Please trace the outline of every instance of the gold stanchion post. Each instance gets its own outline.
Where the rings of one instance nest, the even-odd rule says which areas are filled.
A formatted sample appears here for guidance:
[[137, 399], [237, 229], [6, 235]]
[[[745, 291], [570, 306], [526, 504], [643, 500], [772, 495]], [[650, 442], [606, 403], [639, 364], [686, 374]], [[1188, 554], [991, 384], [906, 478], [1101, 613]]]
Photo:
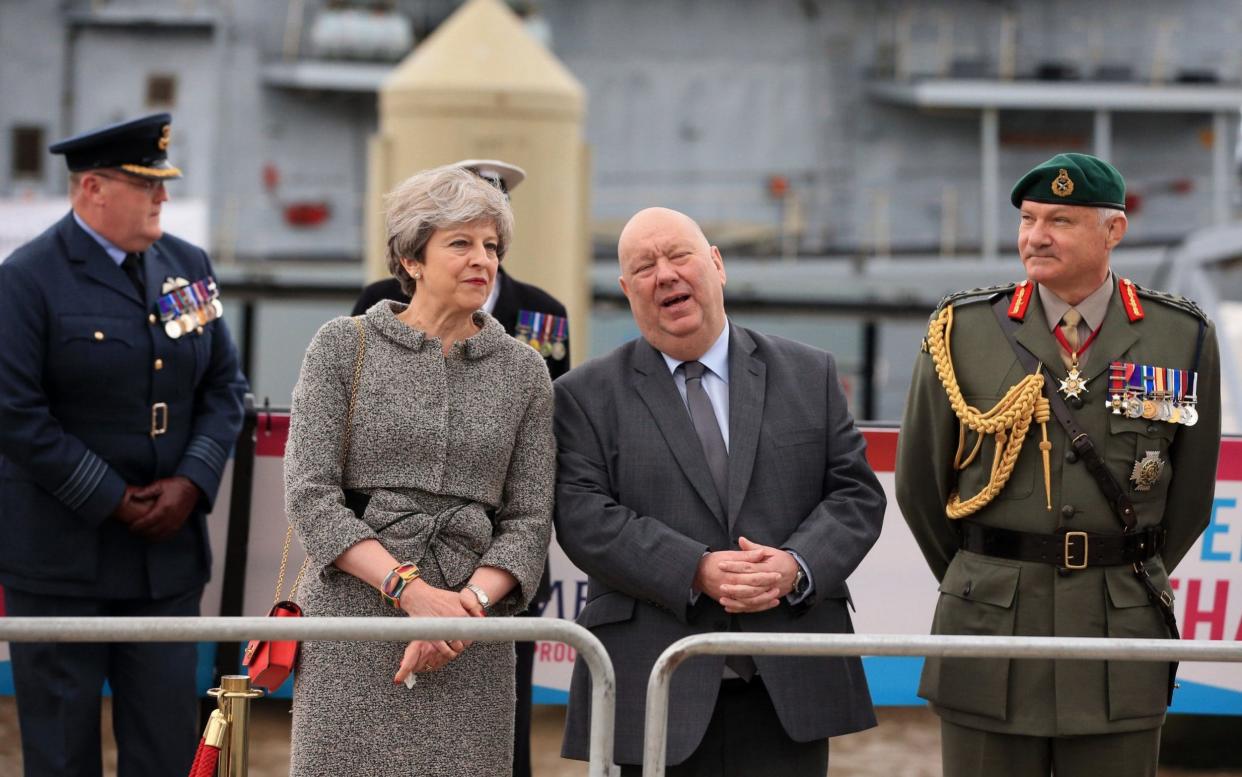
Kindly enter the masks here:
[[248, 747], [250, 699], [262, 697], [264, 691], [250, 687], [250, 677], [243, 675], [226, 675], [221, 678], [221, 687], [209, 690], [209, 694], [217, 697], [219, 707], [228, 725], [227, 729], [228, 735], [224, 740], [216, 770], [216, 777], [248, 777]]

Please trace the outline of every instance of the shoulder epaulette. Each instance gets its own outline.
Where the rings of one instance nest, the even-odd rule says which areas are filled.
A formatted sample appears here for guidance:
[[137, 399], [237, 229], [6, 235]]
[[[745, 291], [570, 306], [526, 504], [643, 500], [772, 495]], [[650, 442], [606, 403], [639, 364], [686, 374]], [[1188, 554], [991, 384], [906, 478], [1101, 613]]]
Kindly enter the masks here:
[[933, 317], [946, 306], [951, 305], [963, 304], [994, 299], [998, 293], [1007, 293], [1015, 288], [1018, 284], [1012, 283], [986, 287], [981, 287], [947, 294], [941, 299], [933, 313]]
[[1134, 283], [1130, 284], [1135, 288], [1140, 296], [1160, 302], [1177, 308], [1207, 323], [1209, 319], [1205, 313], [1194, 301], [1180, 295], [1146, 288]]

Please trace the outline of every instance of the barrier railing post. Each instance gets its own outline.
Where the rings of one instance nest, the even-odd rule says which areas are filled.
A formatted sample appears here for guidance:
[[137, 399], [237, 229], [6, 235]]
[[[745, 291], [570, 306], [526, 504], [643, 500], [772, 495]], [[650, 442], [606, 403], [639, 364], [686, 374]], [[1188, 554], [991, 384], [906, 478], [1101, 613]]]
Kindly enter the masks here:
[[249, 677], [244, 675], [227, 675], [221, 678], [221, 687], [209, 690], [209, 694], [217, 697], [219, 708], [227, 725], [227, 734], [221, 747], [217, 766], [216, 777], [247, 777], [250, 706], [251, 699], [261, 697], [264, 692], [252, 688]]

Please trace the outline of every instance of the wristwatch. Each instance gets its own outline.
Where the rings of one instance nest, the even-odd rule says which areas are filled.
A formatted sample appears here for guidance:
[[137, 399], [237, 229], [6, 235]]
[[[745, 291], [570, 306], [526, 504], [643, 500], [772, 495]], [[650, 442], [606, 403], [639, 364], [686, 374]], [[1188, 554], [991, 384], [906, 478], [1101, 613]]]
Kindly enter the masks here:
[[796, 597], [805, 593], [807, 586], [807, 578], [800, 564], [796, 572], [791, 594]]
[[472, 583], [468, 583], [463, 587], [469, 590], [473, 593], [484, 610], [488, 610], [491, 605], [490, 598], [482, 588], [476, 584]]

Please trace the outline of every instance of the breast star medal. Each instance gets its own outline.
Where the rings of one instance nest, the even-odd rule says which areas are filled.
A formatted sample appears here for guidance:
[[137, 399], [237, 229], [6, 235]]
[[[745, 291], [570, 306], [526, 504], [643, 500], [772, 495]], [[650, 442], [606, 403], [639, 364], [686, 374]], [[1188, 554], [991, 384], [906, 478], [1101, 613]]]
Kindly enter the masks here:
[[1144, 459], [1136, 460], [1129, 478], [1134, 482], [1136, 491], [1148, 492], [1158, 480], [1162, 472], [1165, 463], [1160, 457], [1158, 451], [1147, 451]]

